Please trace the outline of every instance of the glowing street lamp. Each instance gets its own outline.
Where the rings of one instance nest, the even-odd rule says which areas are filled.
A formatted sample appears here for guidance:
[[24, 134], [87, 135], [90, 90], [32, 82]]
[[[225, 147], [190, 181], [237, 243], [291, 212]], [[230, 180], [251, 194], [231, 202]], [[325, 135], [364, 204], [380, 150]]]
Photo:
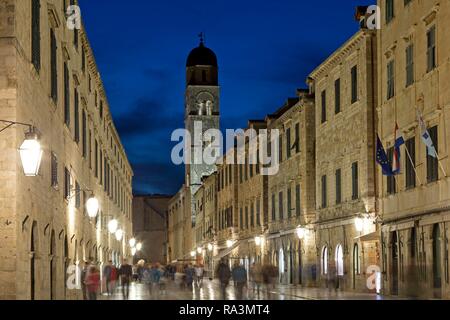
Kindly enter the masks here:
[[213, 244], [209, 243], [211, 244], [208, 244], [208, 250], [209, 252], [213, 251], [214, 247], [213, 248]]
[[20, 156], [25, 176], [30, 177], [35, 177], [38, 175], [43, 153], [36, 130], [32, 126], [29, 131], [26, 135], [24, 141], [19, 149]]
[[131, 251], [132, 256], [135, 256], [137, 252], [136, 248], [132, 248]]
[[129, 241], [129, 244], [131, 248], [134, 248], [136, 245], [136, 240], [135, 238], [131, 238]]
[[231, 240], [227, 240], [227, 242], [226, 243], [228, 248], [231, 248], [233, 246], [234, 242]]
[[306, 229], [302, 227], [298, 227], [296, 230], [297, 237], [301, 240], [304, 239], [305, 236], [307, 231]]
[[124, 232], [123, 231], [122, 229], [118, 229], [115, 233], [115, 234], [117, 241], [121, 241], [123, 237]]
[[118, 228], [118, 221], [116, 219], [112, 219], [114, 220], [109, 221], [108, 225], [108, 229], [111, 234], [117, 233], [116, 232]]
[[95, 195], [91, 195], [88, 200], [87, 199], [86, 206], [87, 212], [90, 218], [94, 218], [97, 216], [99, 209], [99, 203], [98, 199], [93, 196]]
[[198, 249], [197, 247], [197, 253], [200, 254], [204, 251], [203, 250], [200, 246]]
[[193, 250], [190, 254], [193, 259], [196, 255], [196, 252], [194, 251]]
[[143, 250], [142, 249], [142, 243], [137, 243], [136, 246], [137, 251]]
[[258, 236], [256, 236], [254, 240], [255, 240], [255, 242], [256, 246], [260, 246], [262, 242], [262, 237]]
[[359, 217], [355, 219], [355, 227], [358, 232], [362, 232], [364, 228], [364, 219], [360, 217]]

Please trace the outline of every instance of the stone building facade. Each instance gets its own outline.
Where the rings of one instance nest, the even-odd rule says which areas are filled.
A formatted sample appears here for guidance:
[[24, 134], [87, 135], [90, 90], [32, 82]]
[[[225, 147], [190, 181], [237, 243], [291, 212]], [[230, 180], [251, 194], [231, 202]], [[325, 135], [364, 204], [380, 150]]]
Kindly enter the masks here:
[[[379, 265], [380, 250], [375, 222], [377, 212], [375, 205], [375, 192], [374, 111], [376, 107], [376, 36], [374, 32], [362, 29], [357, 33], [310, 74], [309, 79], [310, 88], [315, 94], [315, 113], [316, 143], [315, 147], [316, 169], [315, 183], [316, 187], [316, 236], [318, 276], [319, 285], [323, 287], [334, 287], [344, 290], [367, 291], [366, 280], [366, 271], [369, 266]], [[357, 231], [356, 220], [363, 221], [363, 228]]]
[[[312, 225], [315, 215], [315, 191], [314, 187], [315, 175], [315, 163], [314, 144], [315, 138], [314, 97], [304, 90], [299, 90], [297, 98], [289, 99], [283, 107], [266, 118], [268, 130], [279, 129], [279, 157], [280, 165], [278, 174], [268, 177], [268, 186], [267, 190], [268, 206], [266, 213], [267, 217], [266, 248], [267, 261], [279, 267], [280, 282], [286, 284], [295, 284], [309, 286], [314, 285], [315, 255], [315, 245]], [[302, 227], [308, 230], [303, 239], [299, 239], [297, 232], [297, 227]]]
[[[132, 234], [132, 193], [131, 186], [133, 173], [113, 122], [98, 69], [84, 29], [73, 31], [66, 27], [65, 9], [62, 1], [25, 1], [1, 0], [0, 8], [0, 119], [31, 124], [39, 130], [43, 156], [38, 177], [25, 177], [17, 150], [23, 141], [25, 128], [14, 126], [0, 133], [0, 264], [0, 299], [75, 299], [80, 297], [81, 291], [66, 286], [67, 268], [80, 263], [84, 260], [91, 259], [101, 267], [104, 262], [112, 258], [117, 264], [121, 258], [129, 256], [128, 240]], [[100, 201], [100, 211], [96, 219], [89, 219], [86, 213], [85, 202], [92, 192]], [[121, 241], [117, 241], [114, 235], [110, 235], [105, 225], [113, 218], [117, 219], [125, 235]]]
[[[379, 76], [378, 107], [377, 111], [378, 121], [377, 131], [390, 157], [394, 143], [394, 127], [396, 122], [407, 143], [401, 147], [401, 174], [392, 178], [383, 177], [378, 171], [378, 190], [382, 229], [383, 285], [385, 294], [405, 296], [417, 296], [423, 298], [450, 298], [449, 255], [448, 240], [450, 236], [449, 226], [450, 210], [449, 174], [450, 170], [448, 136], [449, 138], [450, 77], [450, 41], [448, 41], [450, 12], [450, 2], [437, 0], [421, 1], [413, 0], [402, 2], [378, 1], [382, 13], [381, 29], [378, 34]], [[426, 147], [422, 139], [416, 110], [420, 112], [438, 153], [438, 159], [428, 155]]]
[[183, 186], [177, 194], [170, 199], [168, 206], [168, 237], [167, 258], [167, 262], [171, 263], [184, 260], [190, 258], [190, 253], [192, 250], [194, 244], [192, 240], [194, 235], [193, 232], [195, 230], [192, 225], [192, 219], [190, 206], [191, 202], [188, 197], [189, 193], [189, 189]]
[[142, 250], [138, 252], [134, 258], [135, 263], [136, 262], [143, 258], [146, 262], [155, 263], [166, 263], [167, 259], [167, 251], [166, 247], [168, 240], [167, 238], [168, 204], [171, 197], [162, 195], [138, 195], [133, 198], [133, 234], [137, 242], [143, 243]]

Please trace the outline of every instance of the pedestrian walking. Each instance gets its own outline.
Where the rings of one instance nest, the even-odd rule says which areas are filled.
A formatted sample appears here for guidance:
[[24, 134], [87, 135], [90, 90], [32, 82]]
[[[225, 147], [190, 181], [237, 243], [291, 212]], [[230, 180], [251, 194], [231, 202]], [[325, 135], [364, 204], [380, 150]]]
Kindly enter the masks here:
[[88, 293], [89, 300], [97, 300], [97, 294], [99, 289], [100, 281], [100, 274], [98, 270], [95, 266], [91, 266], [89, 270], [89, 273], [86, 280], [86, 284]]
[[89, 261], [85, 261], [80, 276], [80, 280], [81, 288], [83, 296], [83, 300], [88, 300], [88, 294], [86, 284], [87, 278], [89, 271], [90, 263]]
[[253, 297], [257, 297], [259, 300], [260, 296], [260, 292], [262, 283], [263, 282], [262, 269], [261, 265], [256, 263], [253, 263], [250, 269], [250, 280], [252, 284]]
[[201, 264], [197, 264], [195, 268], [196, 284], [198, 288], [201, 288], [203, 283], [204, 268], [203, 267]]
[[231, 272], [229, 267], [225, 260], [221, 260], [221, 261], [218, 266], [217, 271], [216, 273], [219, 279], [220, 283], [222, 296], [222, 300], [226, 300], [226, 290], [229, 284], [229, 281], [231, 277]]
[[107, 295], [110, 295], [111, 293], [111, 284], [112, 266], [112, 261], [110, 260], [107, 265], [103, 268], [103, 274], [104, 280], [106, 284], [106, 289]]
[[121, 282], [123, 298], [128, 301], [129, 295], [129, 288], [130, 284], [133, 274], [132, 266], [127, 263], [129, 262], [125, 259], [122, 264], [119, 270], [119, 274]]
[[143, 283], [146, 285], [150, 296], [152, 295], [152, 290], [151, 271], [151, 264], [149, 263], [145, 265], [143, 271]]
[[192, 290], [193, 288], [193, 283], [195, 274], [195, 270], [190, 263], [185, 270], [185, 277], [186, 285], [188, 290]]
[[243, 300], [243, 290], [247, 285], [247, 272], [243, 265], [236, 262], [233, 268], [232, 272], [232, 276], [235, 287], [236, 295], [236, 299], [239, 300]]

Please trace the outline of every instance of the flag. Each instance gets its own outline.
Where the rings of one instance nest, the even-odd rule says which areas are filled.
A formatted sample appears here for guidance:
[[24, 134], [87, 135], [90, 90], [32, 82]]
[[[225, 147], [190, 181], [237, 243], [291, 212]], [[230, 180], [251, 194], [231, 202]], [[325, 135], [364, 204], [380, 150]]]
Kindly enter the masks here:
[[400, 148], [405, 142], [403, 137], [400, 133], [398, 126], [396, 122], [395, 127], [394, 133], [395, 141], [394, 150], [392, 167], [392, 171], [395, 176], [401, 172], [401, 167], [400, 160], [401, 156], [400, 152]]
[[388, 176], [393, 176], [394, 174], [392, 171], [392, 169], [388, 159], [384, 148], [380, 139], [378, 135], [377, 135], [376, 156], [376, 161], [382, 168], [383, 175]]
[[435, 158], [438, 158], [437, 152], [436, 150], [430, 134], [429, 133], [426, 125], [421, 115], [419, 110], [417, 110], [419, 125], [421, 132], [421, 137], [423, 142], [426, 146], [428, 155]]

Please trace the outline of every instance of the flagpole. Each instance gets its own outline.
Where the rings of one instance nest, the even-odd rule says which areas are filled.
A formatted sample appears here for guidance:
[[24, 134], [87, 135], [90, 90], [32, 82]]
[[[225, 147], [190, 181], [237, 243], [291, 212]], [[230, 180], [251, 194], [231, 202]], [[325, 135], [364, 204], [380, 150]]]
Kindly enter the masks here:
[[422, 185], [421, 179], [420, 179], [418, 174], [417, 173], [416, 168], [411, 156], [407, 147], [405, 145], [405, 150], [415, 173], [417, 179], [420, 185]]
[[439, 165], [441, 169], [444, 174], [444, 177], [447, 177], [447, 175], [442, 164], [437, 151], [435, 149], [435, 152]]

